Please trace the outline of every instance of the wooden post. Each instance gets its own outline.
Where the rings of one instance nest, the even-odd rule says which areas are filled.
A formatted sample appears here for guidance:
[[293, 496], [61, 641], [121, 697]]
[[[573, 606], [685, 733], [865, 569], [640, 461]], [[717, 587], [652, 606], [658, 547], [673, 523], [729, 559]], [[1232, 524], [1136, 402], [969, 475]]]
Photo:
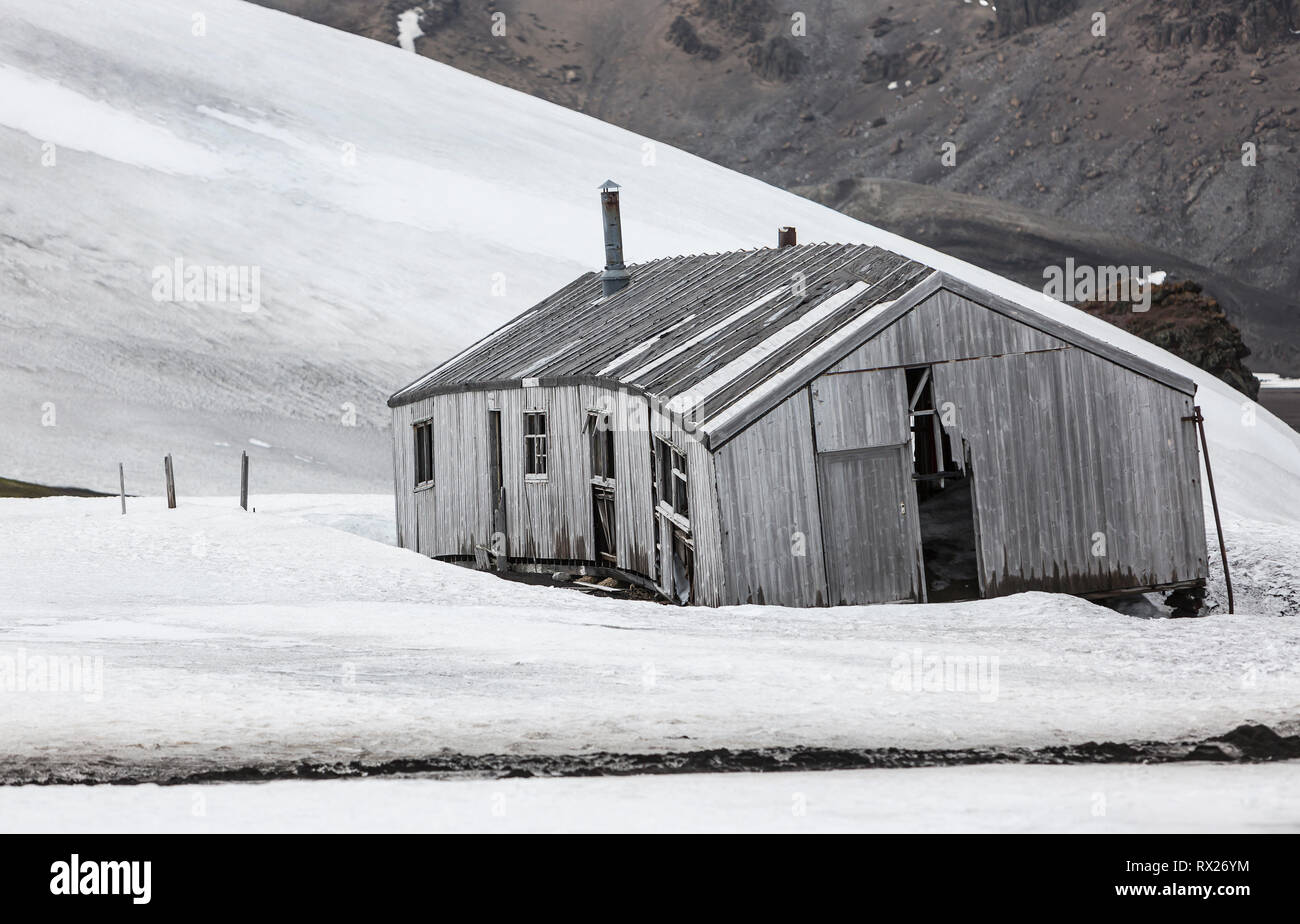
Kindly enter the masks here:
[[248, 490], [249, 458], [247, 452], [243, 451], [241, 454], [241, 476], [240, 505], [246, 512], [248, 509]]
[[124, 465], [120, 461], [119, 466], [119, 479], [120, 487], [121, 509], [122, 516], [126, 514], [126, 499], [124, 483]]
[[176, 509], [176, 503], [172, 455], [170, 453], [165, 456], [164, 464], [165, 470], [167, 502], [169, 509]]

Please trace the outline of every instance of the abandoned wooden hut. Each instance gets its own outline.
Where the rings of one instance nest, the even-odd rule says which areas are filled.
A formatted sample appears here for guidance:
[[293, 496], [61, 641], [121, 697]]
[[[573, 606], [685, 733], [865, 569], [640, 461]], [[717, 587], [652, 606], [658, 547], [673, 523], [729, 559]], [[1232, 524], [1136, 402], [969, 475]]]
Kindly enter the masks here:
[[606, 229], [606, 269], [585, 274], [391, 397], [399, 543], [435, 558], [487, 569], [564, 571], [617, 576], [681, 601], [715, 606], [748, 602], [802, 606], [973, 598], [1037, 589], [1093, 596], [1204, 587], [1206, 550], [1191, 380], [942, 272], [875, 246], [835, 244], [795, 245], [789, 228], [776, 248], [623, 264], [617, 186], [601, 187]]

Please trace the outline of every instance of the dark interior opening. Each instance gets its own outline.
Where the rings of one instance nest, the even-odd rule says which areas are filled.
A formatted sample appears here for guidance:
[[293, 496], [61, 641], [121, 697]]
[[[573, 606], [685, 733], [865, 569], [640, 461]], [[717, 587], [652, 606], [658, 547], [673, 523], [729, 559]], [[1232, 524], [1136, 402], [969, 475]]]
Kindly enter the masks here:
[[508, 565], [506, 541], [507, 518], [502, 459], [501, 414], [499, 410], [488, 410], [489, 434], [489, 475], [491, 522], [492, 533], [491, 544], [494, 560], [492, 564], [499, 571], [504, 572]]
[[943, 426], [945, 408], [935, 405], [932, 371], [928, 366], [906, 370], [913, 455], [913, 477], [916, 487], [922, 551], [928, 601], [937, 603], [980, 598], [972, 471], [968, 447], [962, 441], [959, 454], [954, 454], [953, 439]]
[[615, 505], [613, 490], [597, 487], [593, 487], [593, 520], [595, 525], [596, 551], [596, 560], [598, 564], [617, 564]]

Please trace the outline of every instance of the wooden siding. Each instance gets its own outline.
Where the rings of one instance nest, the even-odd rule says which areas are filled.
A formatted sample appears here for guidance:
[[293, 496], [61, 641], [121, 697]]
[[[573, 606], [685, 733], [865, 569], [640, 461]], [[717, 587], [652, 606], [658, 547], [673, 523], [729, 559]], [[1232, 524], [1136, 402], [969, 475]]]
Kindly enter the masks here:
[[[963, 439], [971, 449], [982, 586], [988, 597], [1030, 589], [1086, 593], [1147, 587], [1204, 579], [1206, 572], [1199, 467], [1194, 427], [1179, 418], [1191, 414], [1192, 397], [1163, 383], [944, 290], [927, 299], [726, 443], [715, 453], [729, 601], [816, 605], [831, 599], [820, 546], [834, 540], [822, 535], [815, 461], [819, 453], [894, 445], [908, 440], [904, 366], [932, 365], [936, 404], [953, 403], [955, 425], [946, 427], [959, 457]], [[790, 555], [790, 536], [796, 529], [808, 537], [806, 560]], [[1105, 534], [1105, 556], [1093, 555], [1097, 533]], [[873, 593], [853, 603], [881, 599]]]
[[[955, 405], [950, 437], [970, 443], [980, 540], [981, 576], [988, 596], [1033, 589], [1080, 593], [1143, 587], [1205, 578], [1204, 530], [1194, 426], [1179, 419], [1191, 413], [1191, 398], [1082, 350], [1070, 350], [1002, 356], [934, 365], [935, 401]], [[1098, 533], [1105, 536], [1105, 555], [1094, 555]]]
[[904, 365], [929, 364], [960, 359], [1063, 348], [1068, 344], [1028, 325], [1004, 316], [949, 291], [941, 289], [831, 368], [832, 373]]
[[393, 408], [392, 425], [392, 439], [395, 485], [395, 508], [397, 545], [402, 548], [417, 550], [415, 534], [414, 457], [412, 426], [416, 413], [432, 402], [427, 400]]
[[762, 603], [795, 606], [824, 605], [828, 600], [822, 545], [816, 468], [812, 448], [812, 426], [809, 392], [804, 388], [772, 410], [715, 454], [723, 556], [727, 575], [726, 603]]
[[421, 551], [434, 555], [474, 556], [482, 565], [487, 563], [487, 550], [493, 546], [489, 478], [487, 401], [484, 392], [466, 392], [435, 398], [432, 411], [435, 486], [431, 490], [416, 492], [417, 504], [428, 501], [433, 507], [428, 511], [431, 527], [426, 537], [423, 515], [421, 519]]
[[[507, 515], [507, 549], [509, 558], [580, 560], [594, 560], [595, 542], [591, 508], [588, 438], [584, 431], [587, 409], [576, 386], [503, 389], [495, 393], [501, 417], [502, 463]], [[524, 474], [524, 414], [541, 411], [547, 414], [547, 472], [544, 479], [535, 479]]]
[[906, 375], [902, 367], [864, 372], [853, 372], [819, 376], [811, 385], [811, 390], [817, 452], [826, 452], [861, 449], [902, 444], [909, 439], [907, 407], [909, 398], [906, 389]]
[[[609, 412], [614, 435], [615, 465], [616, 567], [656, 580], [652, 496], [652, 431], [686, 453], [688, 462], [697, 601], [710, 606], [723, 603], [724, 576], [719, 515], [712, 455], [681, 423], [652, 409], [642, 394], [614, 386], [574, 385], [469, 391], [436, 395], [394, 409], [394, 467], [397, 490], [395, 503], [399, 544], [434, 557], [474, 557], [481, 568], [487, 565], [486, 549], [492, 547], [488, 411], [501, 413], [502, 475], [506, 499], [505, 549], [509, 558], [594, 562], [596, 545], [592, 501], [590, 438], [586, 425], [589, 411]], [[524, 470], [524, 414], [534, 411], [547, 412], [548, 470], [545, 480], [527, 477]], [[413, 424], [426, 419], [434, 424], [434, 487], [415, 490]]]

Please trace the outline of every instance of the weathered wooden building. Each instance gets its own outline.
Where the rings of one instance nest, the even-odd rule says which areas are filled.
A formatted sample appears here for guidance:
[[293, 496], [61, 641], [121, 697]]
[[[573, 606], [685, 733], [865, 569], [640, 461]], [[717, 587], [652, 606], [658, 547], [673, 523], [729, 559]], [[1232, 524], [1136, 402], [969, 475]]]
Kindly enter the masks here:
[[484, 567], [617, 574], [680, 600], [710, 605], [756, 602], [802, 606], [970, 598], [1035, 589], [1089, 595], [1204, 587], [1206, 554], [1191, 380], [896, 253], [865, 245], [816, 244], [623, 264], [616, 186], [602, 191], [606, 223], [606, 270], [582, 276], [391, 397], [400, 544], [432, 557]]

